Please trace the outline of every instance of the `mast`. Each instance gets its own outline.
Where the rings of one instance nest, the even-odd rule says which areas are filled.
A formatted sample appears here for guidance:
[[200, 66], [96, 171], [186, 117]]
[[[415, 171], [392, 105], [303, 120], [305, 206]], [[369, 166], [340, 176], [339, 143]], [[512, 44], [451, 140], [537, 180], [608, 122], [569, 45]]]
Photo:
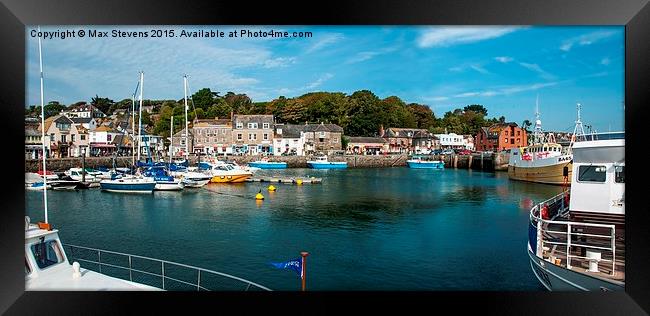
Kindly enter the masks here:
[[144, 73], [145, 72], [141, 71], [140, 76], [140, 95], [139, 102], [140, 100], [139, 109], [139, 116], [138, 137], [138, 141], [137, 152], [138, 150], [137, 156], [138, 161], [140, 161], [140, 153], [141, 133], [141, 122], [143, 99], [143, 89]]
[[188, 150], [189, 145], [188, 142], [188, 121], [187, 112], [188, 108], [187, 99], [187, 75], [184, 75], [184, 93], [185, 123], [185, 152], [186, 160], [188, 160], [189, 151]]
[[543, 137], [541, 125], [541, 124], [538, 101], [538, 96], [537, 94], [536, 103], [536, 107], [535, 118], [536, 116], [535, 125], [534, 136], [533, 143], [536, 144], [543, 142]]
[[171, 167], [172, 160], [173, 150], [172, 152], [173, 140], [173, 121], [174, 117], [172, 114], [171, 118], [170, 131], [170, 137], [169, 156], [169, 161]]
[[[45, 132], [44, 115], [44, 87], [42, 55], [42, 48], [41, 39], [40, 35], [38, 39], [39, 55], [40, 79], [40, 91], [41, 113], [41, 120], [42, 142], [42, 152], [43, 174], [43, 179], [44, 187], [43, 191], [44, 197], [44, 207], [45, 223], [48, 223], [48, 213], [47, 190], [47, 184], [46, 161]], [[39, 35], [40, 33], [40, 25], [38, 28]]]
[[135, 90], [132, 96], [132, 112], [131, 110], [132, 118], [131, 126], [132, 128], [132, 137], [133, 141], [131, 145], [132, 145], [132, 166], [135, 166], [135, 95], [137, 91], [139, 85], [139, 81], [138, 83], [138, 87], [137, 85]]

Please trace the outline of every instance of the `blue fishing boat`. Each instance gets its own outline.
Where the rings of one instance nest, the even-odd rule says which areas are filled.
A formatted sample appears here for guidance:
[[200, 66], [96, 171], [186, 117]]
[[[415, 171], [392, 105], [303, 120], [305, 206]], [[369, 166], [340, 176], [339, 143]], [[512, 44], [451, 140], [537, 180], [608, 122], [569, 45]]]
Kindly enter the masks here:
[[406, 161], [409, 168], [420, 169], [444, 169], [444, 163], [443, 161], [431, 160], [424, 160], [418, 157], [418, 158], [411, 159]]
[[267, 160], [269, 159], [264, 159], [260, 160], [248, 163], [248, 166], [263, 169], [286, 169], [287, 167], [287, 163], [285, 162], [272, 162]]
[[307, 164], [310, 168], [315, 169], [343, 169], [347, 168], [347, 162], [336, 162], [328, 161], [326, 156], [319, 156], [321, 157], [316, 157], [315, 160], [309, 161], [307, 161]]

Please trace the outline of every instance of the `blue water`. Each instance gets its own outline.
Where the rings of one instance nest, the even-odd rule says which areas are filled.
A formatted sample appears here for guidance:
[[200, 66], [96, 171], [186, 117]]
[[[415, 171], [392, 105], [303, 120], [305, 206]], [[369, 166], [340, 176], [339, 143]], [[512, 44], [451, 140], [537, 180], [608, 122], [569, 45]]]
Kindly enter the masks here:
[[[307, 290], [544, 290], [530, 270], [526, 252], [528, 210], [533, 204], [560, 192], [560, 187], [508, 180], [507, 174], [450, 169], [442, 170], [401, 168], [319, 170], [305, 169], [261, 170], [258, 175], [316, 176], [323, 178], [322, 184], [274, 184], [278, 190], [272, 193], [265, 190], [269, 183], [210, 184], [200, 189], [187, 189], [182, 192], [155, 192], [149, 196], [102, 192], [96, 189], [75, 192], [48, 191], [50, 224], [59, 229], [62, 242], [169, 260], [206, 268], [245, 278], [275, 290], [300, 290], [300, 279], [293, 271], [275, 269], [268, 263], [300, 258], [299, 251], [307, 250]], [[26, 191], [26, 213], [34, 221], [43, 220], [42, 191]], [[261, 189], [266, 199], [258, 203], [253, 197]]]

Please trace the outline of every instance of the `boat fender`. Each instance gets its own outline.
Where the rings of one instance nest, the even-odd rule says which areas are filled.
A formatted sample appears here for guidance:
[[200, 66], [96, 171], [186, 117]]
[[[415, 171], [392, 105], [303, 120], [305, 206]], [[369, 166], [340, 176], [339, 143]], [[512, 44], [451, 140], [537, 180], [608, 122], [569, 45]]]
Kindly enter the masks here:
[[541, 215], [542, 219], [547, 220], [549, 218], [548, 213], [548, 208], [547, 204], [544, 204], [544, 205], [541, 210]]

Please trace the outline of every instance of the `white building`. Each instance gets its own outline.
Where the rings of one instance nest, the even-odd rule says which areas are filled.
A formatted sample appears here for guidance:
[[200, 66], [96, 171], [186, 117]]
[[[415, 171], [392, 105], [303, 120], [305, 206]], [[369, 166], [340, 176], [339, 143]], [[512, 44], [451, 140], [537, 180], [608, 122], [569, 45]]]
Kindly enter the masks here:
[[273, 146], [274, 150], [273, 154], [276, 156], [285, 155], [293, 155], [304, 156], [305, 136], [300, 129], [301, 125], [281, 124], [276, 124], [275, 129], [275, 133]]
[[464, 136], [453, 133], [448, 133], [446, 134], [435, 134], [435, 135], [439, 140], [441, 148], [446, 149], [450, 148], [452, 149], [456, 149], [465, 148]]
[[76, 106], [63, 110], [60, 114], [65, 116], [69, 118], [103, 118], [107, 116], [101, 111], [94, 106], [89, 104], [84, 104]]
[[474, 143], [474, 137], [471, 135], [463, 135], [463, 144], [464, 148], [470, 150], [474, 151], [475, 150]]

